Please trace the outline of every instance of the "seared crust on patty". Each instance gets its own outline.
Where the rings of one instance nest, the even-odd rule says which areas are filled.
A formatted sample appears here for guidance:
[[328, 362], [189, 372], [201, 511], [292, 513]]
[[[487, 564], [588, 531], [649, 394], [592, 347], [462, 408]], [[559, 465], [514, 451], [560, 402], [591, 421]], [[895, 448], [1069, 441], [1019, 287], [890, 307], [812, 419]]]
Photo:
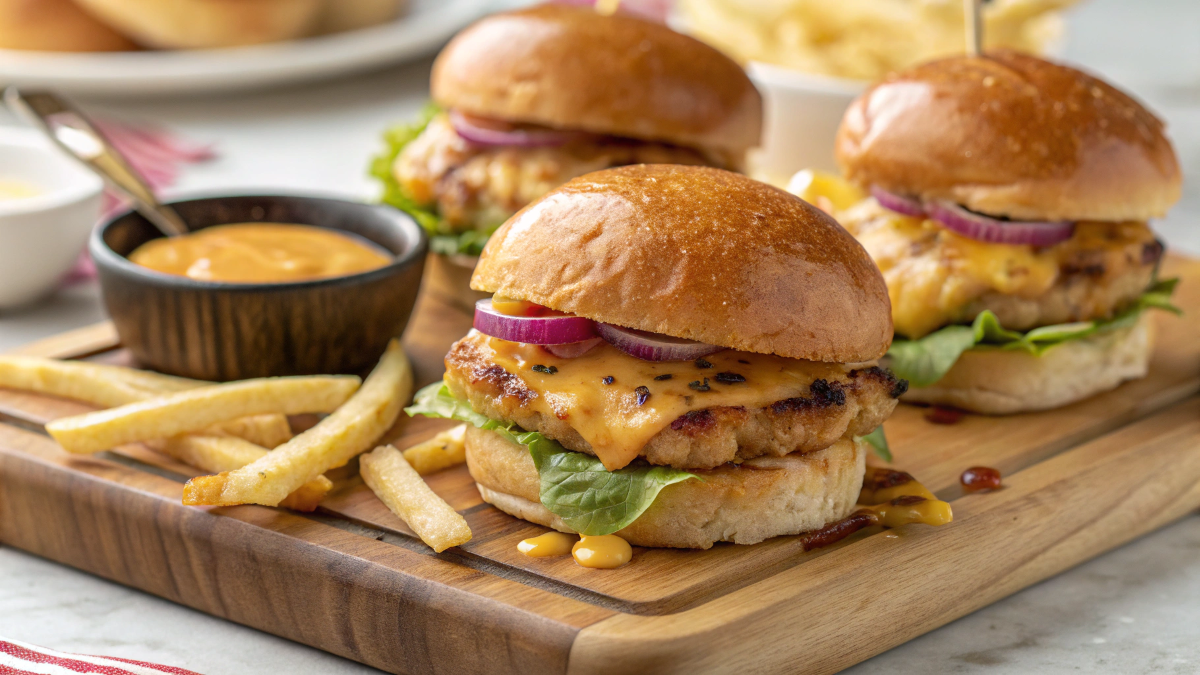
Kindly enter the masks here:
[[[795, 452], [811, 452], [826, 448], [844, 436], [869, 434], [891, 414], [908, 385], [881, 367], [852, 368], [846, 365], [837, 379], [819, 379], [793, 396], [756, 409], [726, 406], [697, 409], [678, 417], [645, 444], [639, 455], [649, 463], [685, 469], [705, 469], [762, 456], [782, 456]], [[467, 400], [474, 410], [493, 419], [506, 421], [554, 439], [570, 450], [596, 455], [591, 445], [572, 427], [571, 420], [537, 412], [528, 403], [539, 395], [518, 376], [488, 359], [467, 339], [454, 344], [446, 358], [446, 383], [456, 397]]]

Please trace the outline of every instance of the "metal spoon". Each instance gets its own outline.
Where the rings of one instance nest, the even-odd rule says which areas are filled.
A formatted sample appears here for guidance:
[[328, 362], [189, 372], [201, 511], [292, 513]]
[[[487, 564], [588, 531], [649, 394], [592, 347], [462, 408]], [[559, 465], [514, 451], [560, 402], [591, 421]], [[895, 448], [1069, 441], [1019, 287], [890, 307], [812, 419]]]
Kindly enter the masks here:
[[174, 209], [160, 203], [146, 182], [93, 126], [85, 116], [59, 95], [48, 91], [22, 91], [10, 86], [4, 93], [5, 102], [12, 110], [44, 131], [54, 142], [106, 180], [109, 185], [131, 201], [135, 209], [165, 235], [169, 237], [187, 234], [190, 229]]

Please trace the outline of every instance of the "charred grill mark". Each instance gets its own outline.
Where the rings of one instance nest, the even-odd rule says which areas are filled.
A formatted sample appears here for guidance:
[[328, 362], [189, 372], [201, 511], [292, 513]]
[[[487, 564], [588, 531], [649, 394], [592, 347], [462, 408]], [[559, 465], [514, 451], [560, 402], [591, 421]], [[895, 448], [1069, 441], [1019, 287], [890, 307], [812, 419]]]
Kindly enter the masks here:
[[770, 405], [770, 409], [773, 413], [778, 415], [816, 408], [846, 405], [846, 387], [840, 382], [832, 382], [822, 379], [817, 379], [812, 382], [810, 386], [811, 397], [796, 397], [774, 402]]
[[520, 377], [509, 372], [497, 364], [491, 366], [475, 368], [472, 372], [472, 385], [484, 384], [489, 385], [497, 390], [501, 397], [514, 397], [522, 406], [537, 397], [537, 393], [527, 387]]
[[677, 418], [671, 423], [670, 428], [689, 436], [695, 436], [714, 429], [721, 424], [741, 424], [746, 422], [750, 416], [746, 408], [741, 406], [724, 406], [691, 411]]
[[911, 475], [905, 472], [887, 469], [874, 469], [868, 471], [864, 479], [864, 489], [869, 489], [875, 491], [908, 483], [916, 480]]
[[894, 399], [899, 397], [908, 391], [909, 385], [907, 380], [897, 378], [890, 370], [877, 366], [861, 370], [851, 370], [847, 375], [857, 385], [859, 380], [874, 381], [879, 383], [889, 389], [889, 396]]
[[708, 430], [712, 428], [716, 425], [716, 420], [710, 408], [688, 412], [674, 420], [669, 427], [673, 430], [680, 431], [690, 435]]

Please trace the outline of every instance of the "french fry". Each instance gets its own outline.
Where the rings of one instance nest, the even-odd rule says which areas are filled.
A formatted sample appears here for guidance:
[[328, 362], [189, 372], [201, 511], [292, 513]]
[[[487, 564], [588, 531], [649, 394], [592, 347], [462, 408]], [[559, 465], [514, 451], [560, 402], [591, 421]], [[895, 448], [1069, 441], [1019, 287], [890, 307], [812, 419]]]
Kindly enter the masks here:
[[448, 548], [464, 544], [471, 539], [472, 533], [465, 519], [440, 497], [432, 491], [413, 467], [408, 464], [403, 453], [390, 445], [386, 445], [360, 457], [360, 472], [367, 486], [429, 546], [439, 553]]
[[411, 397], [413, 378], [410, 364], [398, 341], [393, 340], [377, 366], [358, 391], [341, 407], [310, 429], [298, 435], [260, 459], [240, 469], [192, 479], [185, 487], [183, 503], [191, 505], [230, 505], [251, 503], [276, 506], [290, 493], [331, 468], [340, 466], [370, 448], [394, 424], [402, 406]]
[[409, 447], [402, 451], [406, 461], [421, 477], [465, 462], [465, 440], [466, 425], [464, 424], [438, 434], [428, 440]]
[[[271, 413], [286, 414], [334, 411], [358, 389], [360, 380], [352, 376], [312, 376], [255, 379], [182, 391], [114, 408], [56, 420], [46, 424], [46, 430], [67, 451], [80, 454], [93, 453], [127, 443], [163, 438], [202, 431], [214, 425], [242, 417]], [[318, 474], [312, 474], [286, 492], [292, 491]]]
[[[207, 382], [176, 377], [112, 365], [21, 356], [0, 356], [0, 387], [31, 391], [81, 401], [105, 408], [111, 408], [145, 400], [164, 394], [213, 385]], [[237, 436], [270, 449], [288, 440], [292, 434], [284, 415], [260, 415], [224, 423], [209, 431], [214, 434]]]
[[[235, 470], [253, 462], [268, 454], [268, 449], [234, 436], [208, 436], [186, 435], [151, 443], [151, 447], [188, 465], [205, 471], [218, 472]], [[334, 485], [326, 476], [320, 475], [299, 488], [285, 498], [279, 505], [298, 511], [313, 511]]]
[[81, 401], [108, 408], [124, 405], [145, 399], [149, 396], [142, 388], [133, 385], [119, 375], [120, 367], [80, 362], [75, 362], [20, 356], [1, 356], [0, 361], [0, 386], [8, 388], [30, 391]]
[[239, 418], [223, 423], [215, 425], [204, 432], [209, 435], [236, 437], [263, 448], [272, 449], [291, 439], [293, 435], [286, 416], [279, 414], [265, 414]]

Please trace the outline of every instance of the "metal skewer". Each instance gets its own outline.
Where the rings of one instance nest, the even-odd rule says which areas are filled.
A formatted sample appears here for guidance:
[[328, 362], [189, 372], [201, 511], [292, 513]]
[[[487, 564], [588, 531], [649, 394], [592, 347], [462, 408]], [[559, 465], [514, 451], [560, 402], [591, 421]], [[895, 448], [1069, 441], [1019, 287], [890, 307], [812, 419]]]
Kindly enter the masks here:
[[983, 54], [983, 0], [963, 0], [964, 6], [965, 31], [966, 39], [966, 50], [969, 55], [977, 56]]
[[85, 164], [104, 179], [112, 187], [132, 201], [135, 209], [166, 236], [178, 236], [189, 233], [189, 228], [175, 210], [160, 203], [146, 182], [93, 126], [84, 115], [61, 97], [49, 91], [22, 91], [10, 86], [4, 93], [4, 99], [12, 110], [40, 128], [58, 145]]

